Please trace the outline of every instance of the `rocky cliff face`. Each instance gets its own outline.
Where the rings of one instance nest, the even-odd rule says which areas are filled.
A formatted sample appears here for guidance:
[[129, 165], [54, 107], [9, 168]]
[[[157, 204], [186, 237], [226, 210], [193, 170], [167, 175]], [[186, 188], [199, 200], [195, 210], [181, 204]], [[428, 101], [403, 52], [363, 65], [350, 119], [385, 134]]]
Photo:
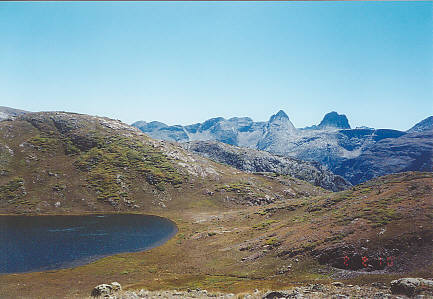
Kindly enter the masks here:
[[334, 111], [325, 115], [324, 119], [321, 122], [318, 127], [318, 128], [322, 129], [331, 128], [345, 129], [349, 129], [351, 128], [347, 118], [345, 114], [341, 115]]
[[433, 130], [419, 132], [409, 133], [397, 138], [388, 138], [380, 140], [366, 149], [357, 157], [343, 161], [339, 166], [335, 168], [335, 173], [340, 174], [344, 174], [354, 185], [376, 177], [391, 173], [396, 173], [408, 171], [425, 171], [429, 172], [433, 171]]
[[[362, 182], [369, 178], [390, 173], [397, 169], [426, 170], [427, 168], [416, 168], [418, 164], [410, 162], [409, 152], [396, 150], [403, 139], [415, 152], [418, 145], [419, 138], [398, 139], [408, 134], [420, 131], [427, 131], [431, 127], [432, 117], [426, 119], [415, 126], [407, 132], [387, 129], [375, 129], [364, 127], [351, 129], [347, 117], [334, 112], [326, 114], [320, 124], [301, 129], [296, 129], [284, 111], [279, 111], [266, 122], [255, 122], [248, 118], [232, 118], [227, 120], [223, 118], [214, 118], [203, 123], [187, 126], [167, 126], [158, 122], [158, 126], [141, 122], [133, 124], [151, 137], [158, 139], [171, 140], [180, 142], [199, 141], [217, 141], [232, 145], [265, 151], [275, 154], [320, 163], [345, 178], [353, 184]], [[369, 175], [358, 175], [363, 171], [360, 167], [371, 160], [374, 155], [376, 171], [372, 171]], [[382, 157], [395, 157], [403, 165], [400, 167], [389, 167]], [[390, 145], [389, 149], [382, 148], [387, 154], [380, 155], [377, 149], [383, 144]], [[427, 156], [429, 151], [423, 147], [423, 151]], [[423, 143], [425, 147], [431, 146], [427, 143]], [[381, 143], [375, 148], [375, 143]]]
[[274, 155], [267, 152], [233, 146], [218, 142], [210, 141], [194, 141], [181, 144], [183, 148], [220, 163], [226, 164], [247, 172], [270, 172], [282, 175], [288, 175], [303, 180], [307, 181], [312, 184], [333, 191], [340, 191], [346, 189], [351, 186], [344, 178], [337, 176], [318, 163], [301, 161], [293, 158]]

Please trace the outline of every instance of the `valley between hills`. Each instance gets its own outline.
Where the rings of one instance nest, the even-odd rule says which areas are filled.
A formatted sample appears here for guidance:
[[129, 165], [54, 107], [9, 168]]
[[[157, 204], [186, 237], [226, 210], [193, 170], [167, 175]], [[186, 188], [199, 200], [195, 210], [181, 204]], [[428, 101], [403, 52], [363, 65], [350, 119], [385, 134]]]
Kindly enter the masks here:
[[[178, 226], [178, 234], [162, 246], [143, 252], [116, 254], [83, 266], [52, 271], [0, 275], [0, 298], [80, 298], [88, 296], [95, 285], [116, 280], [126, 289], [181, 290], [197, 288], [236, 293], [318, 283], [328, 284], [336, 280], [361, 286], [388, 282], [399, 277], [433, 277], [433, 172], [409, 171], [378, 177], [353, 186], [348, 184], [337, 193], [324, 188], [324, 184], [306, 181], [290, 175], [272, 172], [246, 172], [211, 160], [174, 142], [154, 140], [136, 128], [112, 119], [64, 112], [41, 112], [21, 114], [0, 122], [0, 215], [73, 215], [115, 213], [151, 214], [169, 218]], [[308, 164], [309, 173], [325, 173], [330, 182], [341, 182], [335, 177]]]

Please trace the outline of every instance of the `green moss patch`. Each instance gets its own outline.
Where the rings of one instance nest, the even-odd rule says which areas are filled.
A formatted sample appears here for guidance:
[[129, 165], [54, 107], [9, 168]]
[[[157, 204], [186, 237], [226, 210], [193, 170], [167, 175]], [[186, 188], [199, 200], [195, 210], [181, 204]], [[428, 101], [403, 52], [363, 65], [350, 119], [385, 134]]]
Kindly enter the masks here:
[[166, 185], [178, 186], [186, 180], [185, 176], [176, 169], [171, 161], [160, 151], [148, 145], [143, 144], [135, 140], [125, 138], [118, 136], [105, 137], [97, 145], [86, 152], [80, 154], [75, 162], [75, 166], [84, 172], [88, 172], [86, 181], [98, 192], [98, 199], [106, 200], [111, 199], [117, 200], [123, 197], [127, 197], [127, 192], [125, 192], [130, 181], [136, 178], [142, 178], [161, 192], [166, 190]]
[[263, 221], [257, 224], [253, 225], [253, 228], [259, 230], [264, 229], [268, 227], [272, 224], [278, 222], [277, 220], [266, 220], [264, 221]]
[[20, 177], [16, 177], [4, 185], [0, 186], [0, 200], [14, 200], [22, 198], [24, 195], [24, 179]]
[[217, 185], [216, 190], [217, 191], [234, 192], [239, 194], [246, 195], [253, 192], [252, 187], [253, 187], [251, 183], [247, 182], [235, 182], [237, 183], [233, 183], [224, 185]]
[[39, 136], [34, 137], [29, 140], [28, 143], [32, 145], [38, 150], [42, 152], [52, 152], [56, 150], [59, 143], [58, 144], [58, 139], [50, 137], [44, 137], [39, 135]]

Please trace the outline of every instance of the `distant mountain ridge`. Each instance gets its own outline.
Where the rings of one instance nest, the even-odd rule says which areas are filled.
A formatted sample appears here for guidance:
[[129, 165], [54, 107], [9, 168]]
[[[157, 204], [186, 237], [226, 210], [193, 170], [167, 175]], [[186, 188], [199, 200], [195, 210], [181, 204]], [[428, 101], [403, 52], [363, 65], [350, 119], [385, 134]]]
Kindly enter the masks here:
[[194, 141], [190, 142], [182, 143], [182, 147], [192, 152], [217, 162], [226, 164], [247, 172], [269, 172], [281, 175], [288, 175], [308, 182], [316, 186], [333, 191], [341, 191], [347, 189], [352, 185], [340, 176], [335, 175], [325, 167], [316, 162], [307, 162], [288, 157], [278, 156], [267, 152], [233, 146], [219, 142], [211, 141]]
[[[153, 140], [137, 129], [113, 119], [67, 112], [41, 112], [21, 115], [0, 122], [0, 213], [12, 215], [95, 215], [121, 213], [147, 214], [173, 219], [179, 226], [179, 233], [161, 249], [110, 257], [100, 261], [69, 270], [6, 274], [0, 280], [0, 297], [14, 298], [18, 295], [31, 298], [72, 297], [87, 298], [90, 290], [102, 281], [112, 281], [128, 272], [127, 281], [141, 283], [146, 272], [146, 281], [155, 281], [151, 286], [184, 288], [205, 284], [225, 288], [235, 282], [235, 288], [278, 285], [282, 287], [293, 282], [305, 282], [311, 295], [311, 277], [317, 277], [318, 268], [324, 281], [333, 278], [338, 269], [345, 269], [344, 276], [374, 273], [381, 273], [380, 281], [409, 273], [425, 273], [431, 277], [432, 227], [432, 207], [433, 173], [411, 172], [381, 177], [335, 194], [288, 175], [254, 174], [212, 161], [197, 154], [202, 143], [208, 143], [203, 150], [216, 157], [252, 171], [287, 172], [324, 183], [338, 183], [339, 178], [311, 163], [214, 142], [177, 143]], [[428, 143], [430, 130], [415, 135], [407, 134], [397, 138], [402, 140], [395, 150], [407, 150], [412, 141], [401, 138], [425, 135]], [[277, 127], [287, 127], [287, 119], [281, 114], [266, 128], [277, 135]], [[64, 286], [78, 277], [82, 280], [76, 289], [66, 290]], [[375, 144], [389, 142], [392, 138], [385, 138]], [[57, 232], [60, 237], [68, 237], [67, 232]], [[368, 268], [363, 264], [365, 256], [369, 260]], [[197, 149], [183, 148], [199, 144]], [[391, 263], [382, 262], [392, 256]], [[148, 271], [156, 265], [158, 271]], [[213, 282], [208, 277], [220, 277]], [[333, 288], [333, 294], [342, 290]], [[386, 144], [377, 150], [387, 149]]]
[[327, 128], [331, 127], [332, 128], [347, 129], [351, 129], [347, 117], [343, 114], [341, 115], [334, 111], [325, 115], [318, 127], [322, 129], [323, 128]]
[[21, 110], [7, 107], [3, 106], [0, 106], [0, 121], [6, 119], [18, 116], [23, 114], [30, 113], [27, 111]]
[[[354, 175], [353, 168], [346, 165], [359, 165], [354, 162], [346, 162], [357, 158], [362, 159], [367, 156], [361, 155], [383, 139], [396, 140], [400, 137], [420, 131], [427, 131], [433, 128], [431, 124], [433, 117], [425, 119], [406, 132], [389, 129], [376, 129], [364, 127], [352, 129], [346, 116], [333, 111], [325, 115], [319, 124], [304, 128], [295, 128], [285, 111], [280, 110], [266, 122], [254, 122], [250, 117], [237, 117], [226, 119], [220, 117], [210, 119], [204, 122], [186, 126], [177, 125], [171, 126], [158, 122], [137, 122], [132, 124], [153, 138], [179, 142], [202, 141], [217, 141], [232, 145], [266, 151], [276, 154], [308, 161], [314, 161], [326, 166], [335, 173], [338, 169], [338, 174], [349, 180], [353, 184], [357, 184], [366, 180], [362, 176]], [[397, 152], [408, 165], [404, 164], [401, 168], [405, 170], [413, 161], [407, 156], [408, 152]], [[409, 139], [410, 152], [417, 151], [417, 139]], [[388, 154], [375, 165], [380, 168], [389, 162], [384, 161], [393, 155]], [[389, 170], [376, 172], [383, 174], [389, 174]], [[431, 171], [428, 166], [424, 171]], [[427, 149], [426, 158], [429, 155]]]
[[410, 129], [407, 131], [408, 133], [421, 132], [429, 130], [433, 130], [433, 116], [431, 116], [423, 120], [415, 125]]
[[344, 161], [340, 165], [334, 169], [335, 174], [344, 174], [349, 181], [356, 182], [363, 182], [373, 178], [392, 173], [396, 173], [415, 170], [420, 171], [433, 172], [433, 130], [425, 130], [427, 131], [416, 132], [403, 135], [397, 138], [388, 138], [380, 140], [363, 151], [358, 157]]

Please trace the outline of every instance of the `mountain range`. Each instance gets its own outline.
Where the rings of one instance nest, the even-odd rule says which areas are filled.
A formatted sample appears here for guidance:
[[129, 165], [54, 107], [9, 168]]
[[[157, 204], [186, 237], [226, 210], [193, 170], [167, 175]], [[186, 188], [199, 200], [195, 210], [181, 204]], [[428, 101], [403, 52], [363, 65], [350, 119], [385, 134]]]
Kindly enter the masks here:
[[[433, 172], [407, 172], [380, 177], [336, 193], [310, 184], [345, 188], [345, 181], [316, 162], [306, 162], [265, 152], [212, 141], [197, 141], [186, 143], [154, 140], [136, 128], [109, 118], [62, 112], [27, 113], [0, 121], [0, 215], [71, 215], [125, 213], [148, 214], [165, 217], [174, 220], [179, 230], [176, 236], [155, 250], [114, 255], [84, 266], [71, 269], [0, 275], [0, 298], [86, 298], [92, 288], [102, 281], [119, 281], [132, 286], [142, 284], [147, 288], [231, 288], [279, 288], [295, 283], [327, 282], [352, 275], [363, 275], [355, 279], [368, 281], [380, 272], [380, 279], [389, 279], [409, 273], [431, 277]], [[407, 152], [407, 144], [414, 143], [409, 137], [429, 140], [429, 130], [393, 138], [402, 140], [395, 153]], [[269, 137], [281, 128], [290, 129], [281, 112], [266, 127]], [[370, 149], [373, 156], [385, 149], [391, 137], [376, 142]], [[326, 129], [308, 129], [304, 131], [336, 131], [325, 122]], [[388, 258], [396, 262], [383, 263]], [[70, 287], [70, 281], [80, 282]], [[239, 169], [224, 164], [234, 164]], [[61, 232], [67, 238], [67, 232]]]
[[341, 191], [351, 187], [350, 183], [340, 176], [334, 174], [325, 167], [316, 162], [311, 162], [299, 160], [294, 158], [281, 156], [262, 151], [234, 146], [214, 141], [194, 141], [181, 144], [184, 149], [212, 160], [221, 163], [226, 164], [246, 172], [259, 173], [270, 173], [277, 175], [290, 176], [302, 180], [331, 191]]
[[[217, 163], [188, 151], [176, 144], [151, 139], [136, 128], [112, 119], [62, 112], [40, 112], [23, 114], [12, 119], [0, 121], [0, 185], [6, 185], [0, 189], [0, 209], [13, 209], [7, 211], [32, 212], [48, 211], [53, 208], [58, 211], [70, 211], [85, 204], [92, 209], [111, 208], [118, 210], [135, 210], [156, 208], [177, 202], [176, 197], [182, 198], [191, 191], [194, 195], [209, 192], [215, 193], [219, 187], [246, 181], [249, 189], [242, 193], [243, 202], [250, 205], [263, 202], [271, 202], [283, 197], [297, 197], [307, 194], [321, 194], [326, 191], [298, 179], [291, 189], [271, 177], [242, 173], [231, 167]], [[275, 183], [279, 186], [281, 195], [276, 193]], [[283, 193], [283, 189], [290, 189], [290, 192]], [[185, 198], [178, 204], [185, 205]], [[232, 201], [241, 201], [233, 196]], [[219, 183], [217, 188], [215, 182]]]
[[[378, 129], [363, 127], [352, 129], [346, 116], [335, 112], [328, 113], [318, 125], [304, 128], [295, 128], [285, 111], [280, 110], [266, 122], [254, 122], [250, 117], [237, 117], [226, 119], [219, 117], [210, 119], [202, 123], [198, 123], [186, 126], [177, 125], [171, 126], [155, 121], [151, 122], [139, 121], [132, 124], [152, 138], [179, 142], [202, 141], [216, 141], [236, 146], [265, 151], [282, 156], [297, 158], [301, 160], [317, 162], [327, 167], [335, 173], [343, 177], [353, 184], [357, 184], [380, 175], [410, 170], [433, 171], [433, 149], [430, 133], [433, 129], [433, 116], [425, 119], [406, 132], [389, 129]], [[367, 166], [374, 161], [374, 170]], [[404, 150], [400, 149], [404, 144]]]

